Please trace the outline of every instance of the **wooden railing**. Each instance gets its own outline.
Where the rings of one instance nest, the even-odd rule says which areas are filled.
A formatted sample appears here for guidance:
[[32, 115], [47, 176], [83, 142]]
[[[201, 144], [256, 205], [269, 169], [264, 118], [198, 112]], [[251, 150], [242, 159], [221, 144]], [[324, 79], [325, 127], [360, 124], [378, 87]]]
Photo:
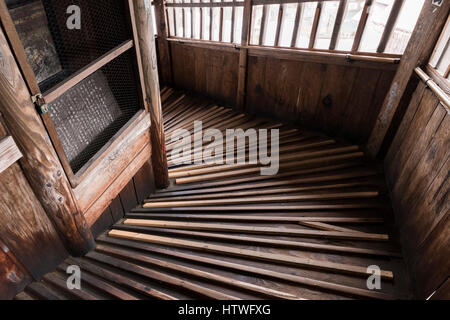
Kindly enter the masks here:
[[[251, 45], [278, 47], [306, 50], [315, 50], [335, 52], [339, 47], [339, 42], [342, 37], [341, 27], [346, 19], [349, 9], [350, 0], [320, 0], [316, 1], [308, 0], [245, 0], [241, 1], [205, 0], [167, 0], [164, 4], [166, 22], [169, 37], [194, 39], [204, 41], [228, 42], [237, 44], [242, 43], [235, 31], [241, 29], [241, 40], [245, 33]], [[361, 0], [358, 4], [362, 6], [360, 15], [349, 40], [353, 43], [341, 51], [353, 54], [369, 54], [360, 48], [364, 33], [368, 30], [369, 13], [374, 0]], [[386, 51], [387, 45], [393, 34], [398, 17], [405, 0], [394, 0], [378, 44], [370, 54], [382, 56]], [[339, 2], [335, 15], [331, 34], [327, 41], [326, 48], [318, 48], [317, 42], [319, 38], [320, 26], [320, 21], [324, 18], [326, 5], [331, 2]], [[315, 11], [311, 22], [306, 29], [310, 30], [308, 44], [298, 44], [298, 35], [305, 27], [306, 20], [305, 13], [308, 8]], [[282, 38], [281, 34], [285, 27], [281, 27], [294, 15], [293, 24]], [[276, 10], [276, 22], [269, 27], [268, 17], [270, 10]], [[275, 31], [270, 41], [265, 40], [268, 29]], [[246, 12], [245, 5], [249, 6], [250, 11]], [[223, 18], [227, 9], [227, 19]], [[257, 9], [259, 18], [255, 19], [256, 14]], [[294, 8], [288, 5], [297, 4]], [[231, 22], [224, 23], [231, 18]], [[285, 42], [288, 37], [289, 43]], [[277, 7], [270, 7], [277, 4]]]

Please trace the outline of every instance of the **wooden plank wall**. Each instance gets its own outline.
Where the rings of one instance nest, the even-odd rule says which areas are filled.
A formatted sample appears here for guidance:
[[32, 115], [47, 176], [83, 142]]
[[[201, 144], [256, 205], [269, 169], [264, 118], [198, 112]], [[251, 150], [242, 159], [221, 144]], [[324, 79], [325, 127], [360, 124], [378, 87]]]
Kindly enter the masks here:
[[[173, 84], [176, 88], [194, 91], [215, 99], [227, 105], [235, 105], [238, 79], [239, 59], [239, 51], [232, 48], [226, 48], [214, 49], [191, 46], [187, 46], [177, 43], [170, 43], [170, 50], [172, 61]], [[165, 68], [162, 65], [160, 69]]]
[[[57, 233], [31, 188], [19, 164], [15, 162], [0, 174], [0, 294], [0, 299], [10, 299], [28, 283], [33, 279], [38, 279], [46, 273], [50, 271], [64, 259], [67, 254]], [[7, 136], [7, 132], [2, 124], [2, 119], [0, 115], [0, 138]]]
[[113, 199], [109, 205], [91, 227], [92, 232], [95, 238], [96, 237], [106, 230], [116, 222], [123, 218], [126, 213], [144, 201], [155, 189], [155, 185], [151, 161], [147, 160], [144, 164], [130, 181], [126, 185], [119, 194], [118, 196]]
[[[395, 73], [395, 65], [380, 64], [379, 68], [373, 66], [365, 67], [361, 63], [356, 66], [343, 61], [339, 63], [310, 61], [306, 58], [299, 60], [282, 59], [268, 56], [250, 55], [248, 58], [245, 106], [245, 112], [276, 118], [314, 129], [319, 129], [331, 135], [344, 137], [360, 144], [365, 143], [375, 122], [382, 103]], [[173, 81], [172, 85], [176, 88], [193, 91], [207, 96], [227, 105], [235, 106], [236, 101], [239, 65], [239, 51], [229, 46], [205, 47], [184, 43], [170, 42]], [[169, 85], [169, 79], [160, 73], [161, 82]], [[166, 67], [160, 66], [160, 71]]]
[[450, 149], [450, 116], [440, 104], [438, 99], [424, 83], [420, 82], [417, 87], [410, 102], [396, 135], [385, 158], [386, 176], [390, 190], [405, 256], [416, 295], [421, 298], [426, 298], [443, 284], [450, 274], [450, 228], [449, 213], [450, 205], [448, 180], [450, 172], [450, 163], [449, 159]]
[[270, 116], [274, 115], [280, 119], [288, 121], [295, 120], [296, 124], [323, 131], [334, 136], [343, 136], [357, 143], [362, 143], [366, 141], [377, 116], [383, 100], [394, 74], [394, 70], [354, 67], [347, 65], [328, 64], [303, 61], [295, 61], [259, 56], [250, 56], [248, 62], [248, 70], [246, 110], [256, 113]]

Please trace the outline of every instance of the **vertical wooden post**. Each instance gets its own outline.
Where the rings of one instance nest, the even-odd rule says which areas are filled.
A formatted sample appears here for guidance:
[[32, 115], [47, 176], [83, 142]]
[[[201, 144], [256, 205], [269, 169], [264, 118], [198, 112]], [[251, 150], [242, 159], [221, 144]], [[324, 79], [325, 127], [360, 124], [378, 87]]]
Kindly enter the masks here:
[[336, 16], [334, 27], [332, 32], [332, 36], [330, 41], [329, 50], [334, 50], [337, 44], [337, 42], [342, 23], [343, 18], [345, 9], [346, 9], [347, 4], [347, 0], [340, 0], [339, 6], [338, 9]]
[[366, 148], [369, 155], [373, 157], [377, 156], [405, 91], [405, 90], [416, 67], [426, 64], [430, 58], [431, 54], [449, 15], [450, 1], [443, 1], [440, 7], [436, 6], [430, 1], [425, 1], [424, 5], [410, 40], [402, 57], [398, 68], [384, 101], [377, 119], [368, 141]]
[[172, 74], [172, 67], [169, 44], [167, 38], [169, 35], [168, 31], [168, 27], [166, 23], [166, 12], [163, 0], [156, 0], [152, 3], [154, 3], [156, 26], [158, 38], [158, 51], [160, 63], [161, 73], [161, 77], [164, 84], [170, 85], [173, 83]]
[[3, 115], [9, 130], [24, 156], [20, 161], [26, 177], [38, 199], [57, 230], [60, 237], [69, 253], [75, 256], [80, 256], [86, 253], [96, 245], [88, 226], [82, 214], [78, 209], [70, 185], [48, 135], [34, 105], [30, 100], [31, 95], [29, 91], [2, 29], [0, 29], [0, 111]]
[[144, 83], [147, 95], [146, 99], [148, 103], [152, 123], [150, 129], [151, 133], [152, 153], [152, 163], [154, 171], [156, 187], [161, 188], [167, 187], [169, 183], [165, 143], [165, 139], [162, 116], [160, 93], [156, 53], [156, 47], [153, 32], [151, 9], [150, 0], [133, 0], [136, 25], [138, 36], [144, 75]]
[[248, 51], [247, 48], [249, 41], [250, 32], [251, 24], [252, 4], [252, 0], [245, 0], [244, 5], [242, 26], [241, 45], [239, 59], [238, 84], [238, 88], [236, 104], [236, 109], [239, 111], [243, 111], [245, 108], [246, 82], [247, 72], [247, 55]]

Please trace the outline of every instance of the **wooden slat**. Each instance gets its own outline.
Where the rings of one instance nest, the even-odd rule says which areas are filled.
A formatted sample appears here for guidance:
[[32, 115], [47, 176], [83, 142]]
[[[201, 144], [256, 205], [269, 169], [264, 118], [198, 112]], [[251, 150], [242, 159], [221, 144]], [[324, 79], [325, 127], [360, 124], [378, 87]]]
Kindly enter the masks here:
[[308, 47], [310, 49], [314, 48], [315, 41], [319, 23], [320, 18], [321, 14], [322, 2], [318, 2], [317, 5], [315, 12], [312, 28]]
[[240, 264], [212, 258], [172, 250], [153, 246], [142, 242], [133, 242], [111, 237], [101, 237], [99, 241], [113, 244], [122, 245], [132, 248], [165, 255], [170, 257], [174, 257], [191, 261], [208, 264], [216, 267], [225, 268], [242, 272], [248, 272], [260, 276], [283, 281], [287, 281], [317, 289], [322, 289], [336, 291], [348, 294], [379, 299], [394, 299], [394, 297], [387, 294], [372, 290], [368, 290], [334, 283], [325, 281], [317, 280], [309, 278], [275, 271], [263, 268]]
[[151, 279], [168, 284], [183, 288], [187, 290], [195, 292], [209, 298], [223, 300], [239, 300], [239, 298], [234, 296], [217, 291], [200, 285], [190, 281], [166, 274], [162, 272], [152, 270], [152, 269], [140, 266], [132, 263], [95, 252], [90, 252], [87, 256], [91, 259], [134, 273], [145, 277]]
[[299, 30], [302, 19], [303, 13], [303, 7], [301, 3], [298, 3], [296, 9], [296, 13], [294, 23], [294, 27], [291, 40], [291, 47], [295, 47], [298, 36], [298, 30]]
[[97, 276], [105, 279], [109, 281], [117, 284], [134, 290], [144, 295], [159, 299], [168, 300], [178, 300], [177, 298], [169, 294], [160, 291], [144, 283], [135, 280], [120, 274], [101, 267], [90, 262], [85, 259], [79, 259], [75, 260], [71, 258], [65, 261], [70, 264], [79, 266], [83, 271], [85, 270]]
[[280, 46], [280, 36], [281, 28], [285, 6], [284, 5], [280, 5], [278, 10], [277, 23], [275, 35], [275, 39], [274, 44], [276, 46]]
[[404, 2], [404, 0], [394, 0], [394, 2], [389, 16], [383, 31], [383, 33], [378, 46], [377, 48], [377, 52], [384, 52], [387, 44], [390, 38], [391, 34], [393, 30], [399, 14], [402, 6]]
[[0, 173], [1, 173], [11, 166], [14, 163], [22, 157], [22, 154], [11, 136], [6, 136], [8, 137], [0, 138]]
[[255, 215], [245, 215], [209, 214], [176, 214], [172, 213], [168, 214], [160, 213], [134, 213], [132, 212], [127, 214], [127, 218], [138, 218], [142, 219], [157, 218], [183, 219], [192, 220], [204, 220], [219, 221], [223, 220], [227, 221], [264, 222], [273, 222], [277, 221], [281, 223], [284, 222], [318, 222], [346, 224], [347, 223], [353, 224], [382, 223], [384, 219], [376, 217], [346, 217], [324, 216], [285, 216]]
[[338, 239], [347, 239], [371, 241], [384, 241], [388, 240], [388, 235], [384, 234], [373, 234], [358, 232], [345, 232], [321, 231], [302, 229], [296, 228], [296, 229], [265, 227], [260, 227], [236, 225], [215, 224], [170, 221], [141, 219], [125, 219], [123, 223], [126, 225], [142, 226], [168, 228], [183, 229], [215, 231], [236, 232], [279, 235], [301, 236], [308, 237], [318, 237]]
[[259, 236], [255, 237], [244, 235], [236, 235], [228, 233], [203, 232], [195, 231], [174, 229], [123, 225], [117, 225], [116, 229], [134, 232], [138, 232], [151, 233], [149, 232], [163, 233], [168, 236], [178, 236], [198, 239], [202, 238], [225, 242], [236, 242], [249, 243], [260, 246], [265, 246], [277, 248], [285, 248], [323, 252], [341, 254], [387, 257], [401, 257], [400, 252], [354, 247], [339, 245], [332, 245], [315, 243], [298, 241], [274, 239], [272, 236], [268, 238]]
[[346, 7], [347, 7], [347, 0], [340, 0], [338, 10], [336, 14], [335, 23], [333, 29], [329, 47], [330, 50], [334, 50], [337, 44], [339, 33], [341, 27], [342, 21]]
[[260, 45], [264, 45], [265, 31], [267, 24], [267, 11], [268, 9], [266, 5], [263, 5], [262, 10], [263, 10], [262, 13], [261, 21], [259, 38], [258, 43]]
[[[125, 291], [104, 281], [97, 277], [86, 272], [82, 276], [82, 282], [86, 283], [107, 294], [115, 298], [125, 300], [138, 300], [137, 296], [132, 295]], [[57, 267], [61, 272], [66, 272], [69, 265], [66, 262]]]
[[351, 52], [355, 52], [358, 51], [362, 37], [367, 21], [369, 15], [369, 11], [372, 3], [372, 0], [365, 0], [365, 2], [358, 25], [352, 46]]
[[312, 194], [304, 195], [280, 196], [251, 197], [222, 199], [200, 200], [178, 201], [160, 201], [148, 202], [143, 205], [143, 208], [180, 207], [218, 205], [263, 203], [280, 202], [280, 203], [289, 202], [296, 202], [312, 200], [321, 200], [344, 199], [370, 198], [378, 196], [378, 192], [371, 192], [357, 192], [327, 193], [311, 195]]
[[[207, 244], [199, 242], [185, 240], [181, 240], [138, 233], [116, 230], [111, 230], [108, 234], [109, 236], [139, 241], [170, 245], [178, 247], [187, 248], [204, 251], [214, 252], [224, 254], [243, 256], [260, 260], [265, 260], [302, 267], [315, 268], [322, 270], [348, 274], [365, 277], [368, 275], [367, 268], [350, 265], [300, 258], [292, 256], [277, 254], [258, 252], [258, 251], [243, 249], [239, 249], [227, 246]], [[393, 279], [393, 273], [390, 271], [381, 270], [381, 277], [384, 279]]]
[[206, 280], [216, 282], [241, 289], [250, 291], [273, 298], [280, 299], [300, 299], [293, 295], [261, 286], [234, 279], [198, 269], [158, 259], [121, 249], [107, 247], [103, 245], [98, 245], [96, 251], [121, 257], [127, 260], [132, 260], [164, 268], [173, 271], [205, 279]]

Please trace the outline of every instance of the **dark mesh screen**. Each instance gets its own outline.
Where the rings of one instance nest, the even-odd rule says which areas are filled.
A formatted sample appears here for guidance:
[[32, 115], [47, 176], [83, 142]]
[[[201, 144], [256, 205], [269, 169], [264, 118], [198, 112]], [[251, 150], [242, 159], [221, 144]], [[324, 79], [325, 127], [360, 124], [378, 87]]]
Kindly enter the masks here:
[[[44, 92], [111, 50], [132, 38], [132, 32], [128, 20], [128, 9], [125, 1], [117, 0], [6, 0], [9, 10], [27, 55], [28, 60], [35, 74], [42, 92]], [[75, 173], [118, 132], [127, 121], [131, 119], [142, 106], [139, 93], [140, 88], [135, 63], [136, 59], [134, 49], [130, 49], [104, 66], [99, 70], [76, 85], [50, 104], [50, 114], [68, 159]], [[80, 9], [80, 29], [69, 29], [66, 24], [73, 12], [67, 13], [68, 6], [77, 5]]]
[[78, 171], [95, 153], [101, 149], [110, 138], [123, 127], [126, 122], [132, 118], [140, 108], [140, 103], [137, 89], [133, 77], [133, 69], [131, 65], [132, 54], [126, 52], [69, 90], [63, 95], [50, 104], [50, 114], [67, 157], [74, 172]]

